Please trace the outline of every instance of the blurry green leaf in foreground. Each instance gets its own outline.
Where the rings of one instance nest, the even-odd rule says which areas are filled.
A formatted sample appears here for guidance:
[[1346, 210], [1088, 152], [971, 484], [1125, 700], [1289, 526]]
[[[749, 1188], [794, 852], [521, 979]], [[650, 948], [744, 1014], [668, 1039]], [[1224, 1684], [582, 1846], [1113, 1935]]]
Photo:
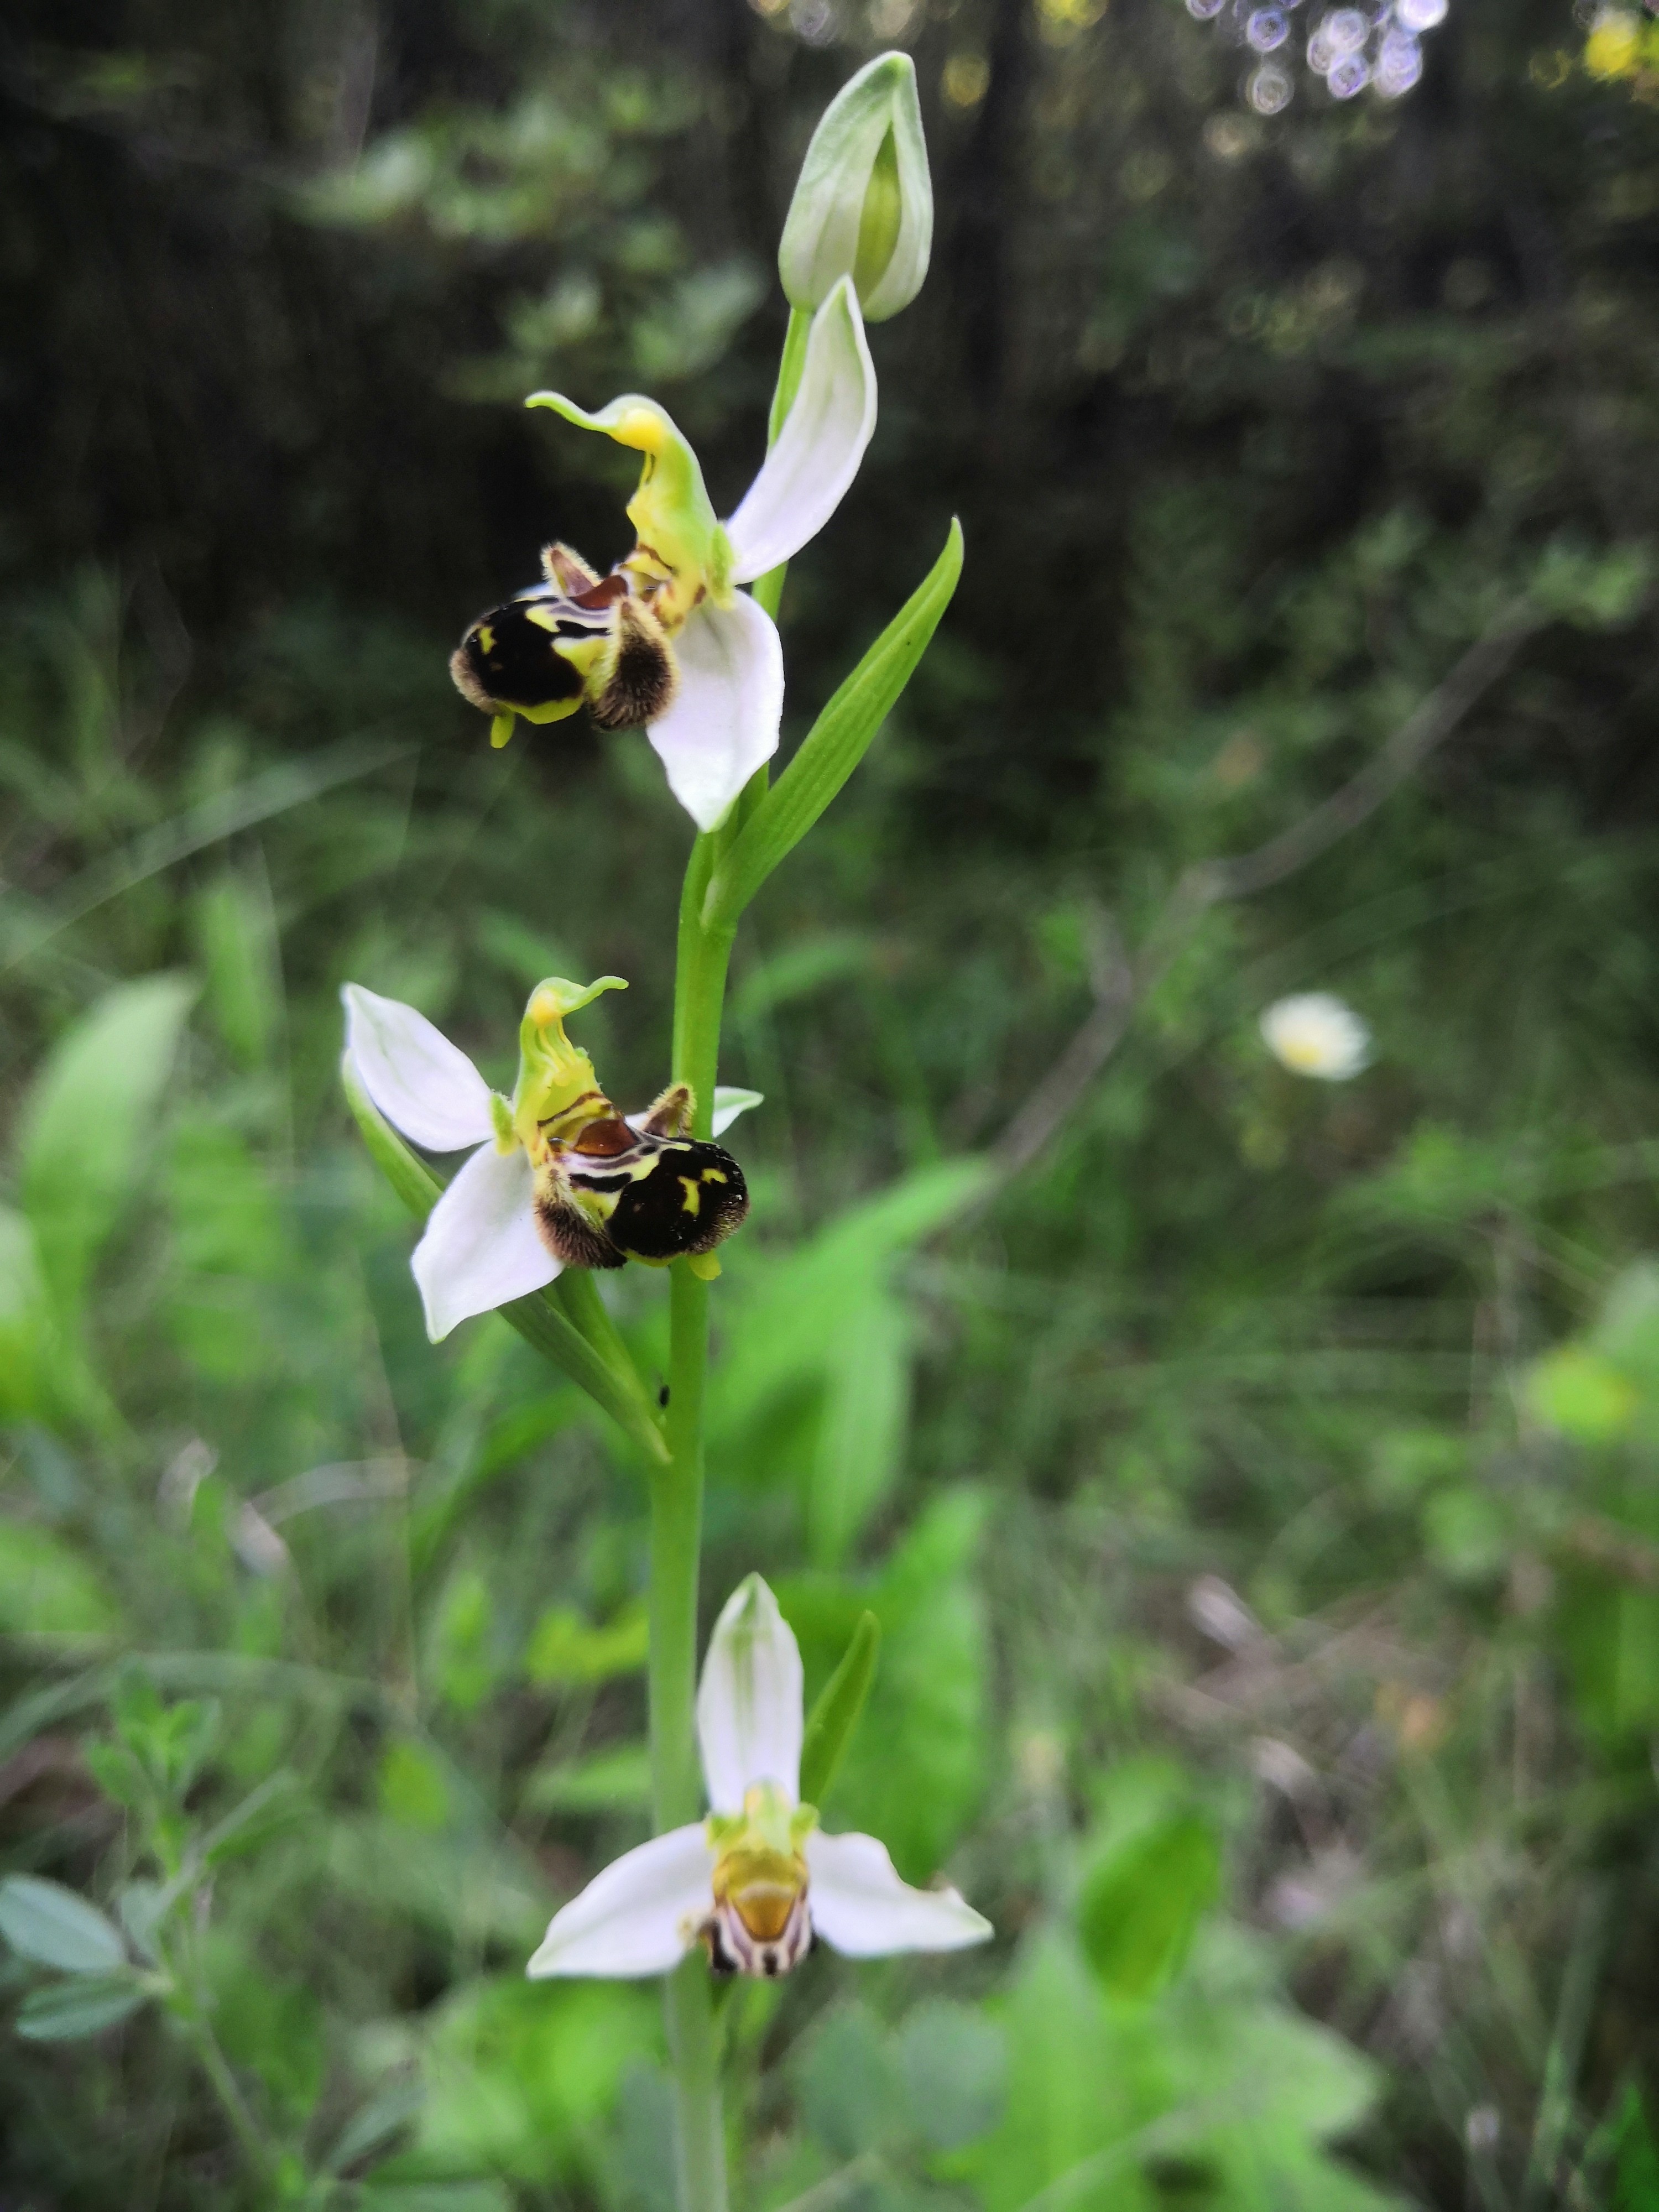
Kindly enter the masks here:
[[125, 1948], [121, 1935], [106, 1916], [76, 1893], [57, 1882], [33, 1876], [13, 1875], [0, 1882], [0, 1933], [16, 1954], [34, 1962], [74, 1974], [100, 1974], [112, 1972], [125, 1963]]
[[1628, 1431], [1640, 1401], [1635, 1386], [1608, 1358], [1586, 1346], [1568, 1345], [1547, 1355], [1533, 1369], [1527, 1382], [1526, 1403], [1534, 1417], [1560, 1433], [1584, 1444], [1612, 1442]]
[[526, 2184], [591, 2184], [598, 2179], [601, 2128], [611, 2114], [623, 2072], [633, 2057], [656, 2055], [660, 2045], [659, 2007], [651, 1989], [617, 1983], [528, 1984], [516, 1975], [478, 1981], [459, 1987], [433, 2014], [422, 2063], [427, 2094], [412, 2147], [381, 2171], [386, 2180], [438, 2179], [495, 2172]]
[[40, 1413], [50, 1359], [51, 1326], [34, 1231], [26, 1217], [10, 1207], [0, 1206], [0, 1419], [15, 1419]]
[[30, 1990], [19, 2009], [15, 2022], [16, 2033], [27, 2040], [66, 2041], [92, 2036], [125, 2020], [146, 2001], [146, 1991], [129, 1975], [87, 1976]]
[[840, 1663], [815, 1702], [805, 1724], [800, 1761], [800, 1794], [803, 1801], [821, 1808], [834, 1786], [861, 1717], [875, 1674], [879, 1651], [880, 1629], [876, 1614], [866, 1610], [860, 1617]]
[[980, 2009], [941, 1999], [931, 1999], [907, 2014], [893, 2040], [898, 2081], [908, 2125], [930, 2146], [940, 2151], [953, 2151], [988, 2132], [1000, 2118], [1005, 2100], [1007, 2053], [1001, 2029]]
[[571, 1607], [550, 1606], [541, 1613], [532, 1630], [525, 1651], [525, 1672], [535, 1685], [599, 1682], [643, 1668], [647, 1655], [648, 1622], [644, 1606], [632, 1606], [600, 1627], [590, 1625]]
[[913, 1304], [895, 1288], [894, 1275], [905, 1254], [970, 1204], [985, 1185], [988, 1170], [975, 1159], [957, 1159], [923, 1167], [839, 1214], [804, 1246], [781, 1259], [746, 1252], [732, 1269], [740, 1299], [729, 1323], [729, 1350], [714, 1375], [711, 1419], [716, 1449], [729, 1463], [751, 1435], [769, 1471], [774, 1454], [767, 1425], [780, 1408], [805, 1393], [816, 1395], [817, 1421], [804, 1498], [811, 1555], [820, 1566], [838, 1565], [897, 1483], [908, 1437], [915, 1323]]
[[92, 1260], [144, 1188], [141, 1165], [153, 1142], [164, 1091], [197, 986], [185, 975], [159, 975], [110, 990], [58, 1040], [31, 1087], [24, 1106], [18, 1145], [21, 1187], [24, 1206], [39, 1238], [41, 1267], [54, 1293], [66, 1310], [79, 1305]]
[[646, 1811], [651, 1801], [648, 1749], [644, 1744], [625, 1744], [602, 1748], [580, 1759], [541, 1769], [529, 1778], [523, 1802], [532, 1811], [582, 1814]]
[[805, 1577], [784, 1586], [781, 1600], [814, 1674], [823, 1680], [840, 1662], [866, 1607], [881, 1626], [881, 1662], [864, 1715], [835, 1788], [836, 1824], [882, 1836], [906, 1880], [926, 1882], [945, 1864], [978, 1802], [985, 1773], [986, 1638], [982, 1603], [972, 1574], [985, 1508], [977, 1494], [963, 1491], [937, 1498], [873, 1579]]
[[0, 1522], [0, 1633], [80, 1636], [112, 1634], [119, 1625], [119, 1612], [93, 1565], [65, 1540], [46, 1528], [27, 1524]]
[[380, 1809], [395, 1825], [416, 1830], [436, 1831], [445, 1827], [452, 1811], [451, 1792], [445, 1776], [430, 1753], [421, 1745], [404, 1737], [390, 1742], [381, 1758], [378, 1779]]
[[1028, 1950], [1010, 1996], [992, 2008], [1007, 2033], [1010, 2064], [1005, 2117], [994, 2132], [959, 2154], [951, 2169], [978, 2189], [988, 2212], [1014, 2212], [1051, 2188], [1064, 2204], [1093, 2212], [1155, 2212], [1166, 2202], [1155, 2177], [1175, 2167], [1206, 2176], [1210, 2203], [1257, 2212], [1294, 2207], [1324, 2212], [1378, 2212], [1395, 2202], [1338, 2162], [1326, 2148], [1363, 2119], [1376, 2094], [1373, 2069], [1339, 2038], [1293, 2013], [1265, 1986], [1251, 1947], [1231, 1935], [1206, 1938], [1194, 1969], [1154, 2005], [1124, 2007], [1103, 1999], [1081, 1960], [1060, 1936], [1044, 1936]]
[[1085, 1956], [1104, 1989], [1116, 1996], [1138, 2000], [1152, 1995], [1180, 1970], [1201, 1917], [1218, 1898], [1220, 1883], [1220, 1850], [1212, 1826], [1194, 1812], [1181, 1810], [1157, 1818], [1106, 1844], [1084, 1876], [1076, 1907], [1079, 1932]]

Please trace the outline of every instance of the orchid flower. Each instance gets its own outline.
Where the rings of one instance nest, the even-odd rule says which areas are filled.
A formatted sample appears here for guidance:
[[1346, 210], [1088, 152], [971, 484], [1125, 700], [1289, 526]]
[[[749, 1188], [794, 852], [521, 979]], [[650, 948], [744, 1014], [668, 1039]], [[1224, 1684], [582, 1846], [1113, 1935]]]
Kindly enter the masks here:
[[712, 1634], [696, 1705], [702, 1765], [711, 1811], [707, 1820], [661, 1834], [613, 1862], [555, 1916], [527, 1970], [531, 1976], [639, 1977], [667, 1972], [700, 1942], [715, 1971], [772, 1978], [786, 1972], [806, 1953], [815, 1932], [833, 1948], [853, 1958], [966, 1948], [989, 1938], [993, 1928], [951, 1887], [918, 1890], [901, 1881], [884, 1845], [869, 1835], [824, 1833], [813, 1807], [798, 1802], [803, 1736], [802, 1668], [798, 1646], [766, 1582], [751, 1573], [727, 1601]]
[[[471, 1061], [416, 1009], [349, 982], [343, 988], [349, 1067], [380, 1114], [420, 1148], [431, 1152], [472, 1152], [434, 1206], [411, 1262], [431, 1341], [441, 1341], [459, 1322], [545, 1287], [569, 1264], [615, 1268], [632, 1256], [658, 1264], [683, 1252], [705, 1271], [714, 1244], [738, 1225], [748, 1204], [741, 1171], [729, 1152], [686, 1136], [692, 1102], [684, 1085], [673, 1086], [641, 1115], [622, 1117], [599, 1088], [590, 1057], [568, 1041], [563, 1020], [605, 991], [627, 986], [610, 975], [585, 987], [552, 977], [537, 986], [520, 1028], [520, 1073], [511, 1100], [492, 1091]], [[718, 1135], [761, 1097], [751, 1091], [717, 1090], [712, 1126]]]
[[493, 716], [492, 743], [506, 744], [516, 715], [543, 723], [572, 714], [584, 701], [602, 728], [645, 724], [675, 796], [705, 832], [720, 823], [744, 785], [778, 747], [784, 684], [781, 647], [773, 619], [742, 586], [784, 563], [824, 526], [852, 483], [875, 427], [877, 390], [854, 282], [838, 280], [812, 317], [799, 388], [782, 427], [748, 492], [724, 525], [716, 519], [695, 452], [664, 409], [650, 398], [626, 394], [592, 414], [557, 392], [537, 392], [528, 400], [643, 453], [643, 472], [626, 513], [638, 536], [635, 550], [603, 580], [567, 546], [550, 545], [543, 555], [547, 580], [477, 619], [452, 659], [452, 674], [465, 697]]

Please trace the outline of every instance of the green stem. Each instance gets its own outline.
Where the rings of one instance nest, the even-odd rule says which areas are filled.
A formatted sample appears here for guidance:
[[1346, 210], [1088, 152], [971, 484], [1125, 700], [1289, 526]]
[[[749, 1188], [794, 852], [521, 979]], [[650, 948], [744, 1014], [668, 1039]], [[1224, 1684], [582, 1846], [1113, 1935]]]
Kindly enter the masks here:
[[193, 2019], [185, 2023], [187, 2037], [197, 2058], [229, 2124], [248, 2166], [262, 2182], [270, 2179], [273, 2160], [270, 2150], [260, 2132], [216, 2036], [205, 2021]]
[[[696, 1820], [702, 1807], [695, 1714], [700, 1555], [703, 1487], [703, 1416], [708, 1340], [708, 1285], [681, 1261], [671, 1268], [667, 1464], [652, 1471], [649, 1695], [654, 1824], [658, 1832]], [[705, 1962], [695, 1954], [668, 1979], [665, 1994], [666, 2023], [675, 2087], [681, 2212], [726, 2212], [726, 2188], [717, 2035]], [[714, 867], [737, 832], [734, 823], [696, 840], [681, 899], [672, 1075], [694, 1091], [694, 1133], [708, 1136], [718, 1065], [719, 1036], [732, 933], [706, 931], [700, 915]]]
[[[696, 1820], [702, 1807], [696, 1717], [697, 1613], [704, 1470], [703, 1419], [709, 1329], [708, 1284], [681, 1261], [671, 1271], [668, 1462], [652, 1472], [649, 1694], [653, 1814], [657, 1833]], [[724, 996], [735, 926], [710, 930], [702, 917], [711, 881], [769, 787], [768, 770], [760, 769], [717, 830], [697, 836], [688, 862], [679, 911], [672, 1076], [694, 1092], [693, 1134], [706, 1139], [711, 1132]], [[682, 2212], [726, 2212], [726, 2186], [718, 2033], [705, 1961], [694, 1953], [668, 1979], [665, 1994], [667, 2035], [675, 2083], [679, 2196]], [[799, 389], [811, 318], [793, 310], [769, 427], [769, 446], [775, 443]], [[756, 582], [754, 599], [775, 617], [787, 572], [782, 564]]]

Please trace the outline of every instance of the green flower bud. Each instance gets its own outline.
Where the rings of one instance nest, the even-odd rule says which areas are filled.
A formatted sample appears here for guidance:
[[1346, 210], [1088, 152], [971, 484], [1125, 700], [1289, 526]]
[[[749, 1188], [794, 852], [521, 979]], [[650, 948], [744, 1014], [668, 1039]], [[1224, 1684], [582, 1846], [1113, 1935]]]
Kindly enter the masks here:
[[915, 70], [908, 56], [894, 51], [877, 57], [849, 80], [822, 117], [807, 151], [780, 244], [779, 265], [783, 289], [793, 307], [816, 311], [842, 275], [851, 274], [866, 321], [883, 321], [909, 303], [925, 278], [931, 249], [933, 216], [932, 191]]

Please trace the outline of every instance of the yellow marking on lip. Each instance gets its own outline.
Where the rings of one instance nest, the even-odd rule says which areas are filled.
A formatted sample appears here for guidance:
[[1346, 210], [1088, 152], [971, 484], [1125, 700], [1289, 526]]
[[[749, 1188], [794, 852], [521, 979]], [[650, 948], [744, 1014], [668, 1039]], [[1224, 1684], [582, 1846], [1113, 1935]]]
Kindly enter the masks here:
[[700, 1210], [700, 1193], [696, 1182], [690, 1177], [679, 1176], [684, 1193], [683, 1207], [685, 1212], [695, 1217]]

